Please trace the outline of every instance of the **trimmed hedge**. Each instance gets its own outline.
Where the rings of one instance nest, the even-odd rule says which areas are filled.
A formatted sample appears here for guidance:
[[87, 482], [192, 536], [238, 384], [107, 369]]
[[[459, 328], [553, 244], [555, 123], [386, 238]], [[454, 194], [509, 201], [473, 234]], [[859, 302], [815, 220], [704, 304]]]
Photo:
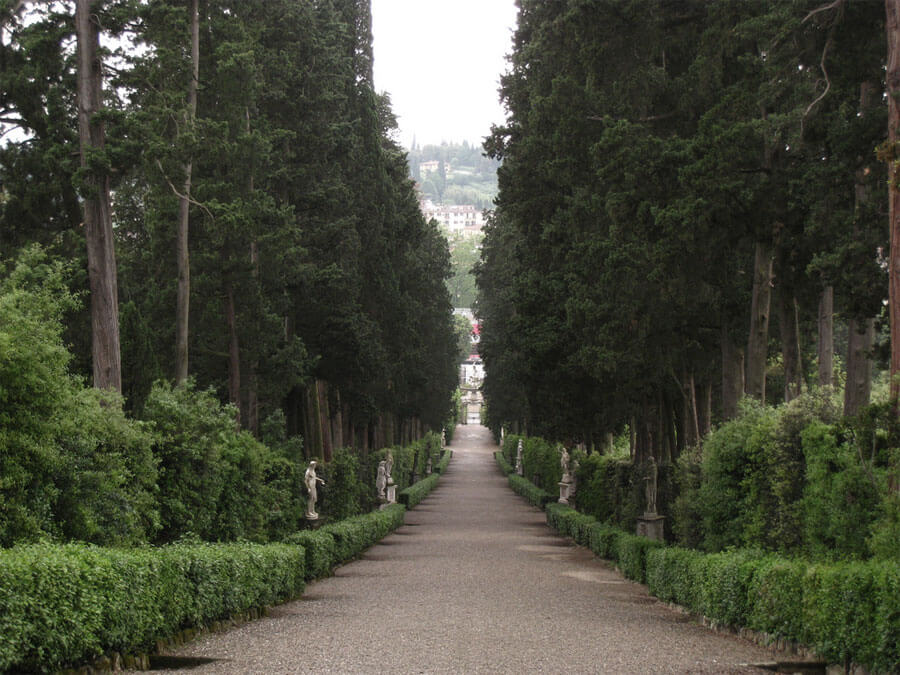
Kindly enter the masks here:
[[569, 506], [558, 503], [550, 503], [545, 506], [548, 524], [562, 534], [571, 537], [579, 545], [589, 546], [590, 540], [590, 530], [597, 522], [594, 517], [582, 514]]
[[506, 459], [500, 451], [494, 453], [494, 456], [500, 468], [506, 476], [507, 475], [514, 473], [515, 469]]
[[854, 562], [829, 565], [814, 565], [751, 551], [740, 550], [711, 554], [677, 548], [663, 548], [648, 552], [646, 570], [650, 591], [662, 600], [680, 604], [721, 624], [748, 627], [771, 636], [809, 644], [822, 658], [835, 663], [854, 662], [879, 671], [895, 671], [900, 663], [900, 563], [880, 561]]
[[556, 497], [542, 490], [523, 477], [513, 473], [508, 476], [508, 482], [512, 490], [517, 494], [523, 497], [533, 505], [539, 508], [543, 509], [545, 505], [556, 500]]
[[382, 510], [346, 519], [323, 526], [319, 531], [331, 535], [335, 541], [334, 554], [331, 567], [350, 561], [395, 529], [403, 525], [406, 508], [400, 504], [393, 504]]
[[452, 457], [452, 450], [446, 449], [443, 450], [439, 461], [437, 465], [433, 467], [433, 471], [438, 474], [442, 474], [446, 472], [450, 461]]
[[398, 496], [399, 503], [404, 505], [408, 508], [412, 508], [419, 504], [435, 487], [441, 475], [434, 473], [400, 492]]
[[309, 581], [329, 576], [332, 569], [336, 564], [335, 539], [329, 532], [322, 530], [304, 530], [292, 534], [285, 538], [284, 543], [302, 546], [305, 551], [305, 580]]
[[184, 627], [200, 625], [257, 607], [274, 604], [299, 596], [304, 588], [304, 550], [299, 546], [240, 544], [174, 545], [159, 549], [114, 550], [74, 544], [54, 545], [41, 544], [0, 551], [0, 671], [53, 669], [83, 663], [111, 650], [133, 653], [150, 649], [156, 640], [166, 638]]

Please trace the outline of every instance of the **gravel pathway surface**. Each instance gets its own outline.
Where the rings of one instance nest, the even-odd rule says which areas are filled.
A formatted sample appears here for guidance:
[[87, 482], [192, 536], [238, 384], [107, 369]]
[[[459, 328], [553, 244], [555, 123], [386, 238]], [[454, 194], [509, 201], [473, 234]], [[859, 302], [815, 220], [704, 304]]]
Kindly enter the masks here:
[[549, 529], [543, 513], [512, 493], [491, 454], [496, 448], [484, 426], [459, 426], [453, 443], [454, 457], [435, 491], [406, 517], [406, 524], [353, 562], [337, 569], [334, 576], [309, 585], [302, 599], [272, 609], [268, 617], [225, 631], [204, 636], [170, 654], [196, 662], [212, 660], [197, 667], [151, 671], [161, 673], [580, 673], [767, 673], [748, 664], [773, 661], [772, 653], [737, 637], [714, 633], [650, 597], [644, 587], [624, 579], [611, 566]]

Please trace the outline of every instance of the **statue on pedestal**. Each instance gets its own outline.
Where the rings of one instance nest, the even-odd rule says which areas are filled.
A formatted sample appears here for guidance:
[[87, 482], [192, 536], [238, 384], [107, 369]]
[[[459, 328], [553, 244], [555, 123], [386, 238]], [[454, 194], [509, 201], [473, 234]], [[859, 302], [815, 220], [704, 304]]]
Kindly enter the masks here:
[[565, 505], [569, 505], [569, 497], [571, 496], [572, 476], [572, 471], [570, 457], [566, 447], [561, 445], [560, 447], [561, 453], [560, 458], [560, 462], [562, 470], [562, 478], [558, 484], [560, 489], [560, 494], [558, 502]]
[[383, 460], [379, 462], [377, 469], [377, 476], [376, 481], [377, 497], [380, 503], [381, 502], [385, 501], [385, 490], [387, 483], [386, 476], [385, 461]]
[[515, 469], [518, 476], [524, 476], [523, 453], [523, 443], [522, 439], [519, 439], [517, 447], [516, 465]]
[[386, 488], [386, 504], [392, 504], [396, 503], [396, 486], [391, 474], [393, 463], [392, 451], [388, 450], [384, 462], [385, 466]]
[[646, 477], [644, 475], [646, 505], [645, 514], [655, 515], [657, 512], [657, 492], [658, 468], [654, 457], [650, 456]]
[[317, 500], [317, 483], [325, 484], [323, 480], [316, 475], [316, 468], [317, 462], [312, 459], [304, 475], [304, 481], [308, 494], [307, 510], [305, 516], [306, 520], [316, 520], [319, 516], [315, 509]]
[[446, 445], [446, 431], [443, 427], [442, 429], [441, 436], [441, 447], [442, 449], [447, 446]]

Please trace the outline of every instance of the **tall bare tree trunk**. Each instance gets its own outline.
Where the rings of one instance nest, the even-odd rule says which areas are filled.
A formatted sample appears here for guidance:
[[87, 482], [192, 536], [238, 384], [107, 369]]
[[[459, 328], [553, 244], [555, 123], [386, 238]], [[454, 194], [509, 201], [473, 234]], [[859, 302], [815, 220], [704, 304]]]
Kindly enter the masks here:
[[744, 392], [744, 357], [743, 350], [734, 343], [726, 326], [723, 324], [721, 334], [722, 382], [723, 419], [728, 420], [735, 418], [738, 412], [738, 403]]
[[848, 350], [847, 379], [845, 387], [844, 406], [844, 414], [848, 416], [856, 415], [861, 409], [869, 403], [871, 391], [871, 373], [872, 365], [870, 354], [874, 341], [874, 319], [859, 321], [851, 319], [849, 323], [848, 336]]
[[792, 292], [782, 286], [777, 294], [785, 382], [784, 389], [784, 401], [788, 402], [798, 397], [801, 389], [801, 370], [797, 302]]
[[900, 129], [900, 0], [885, 0], [886, 14], [887, 56], [886, 74], [888, 111], [889, 224], [890, 234], [889, 277], [889, 305], [891, 346], [890, 389], [895, 415], [898, 411], [898, 394], [900, 394], [900, 357], [900, 148], [898, 144]]
[[833, 328], [833, 318], [834, 314], [833, 303], [833, 287], [829, 285], [821, 292], [818, 313], [818, 343], [817, 347], [818, 359], [818, 383], [820, 387], [828, 387], [833, 386], [834, 349]]
[[757, 242], [755, 253], [750, 329], [746, 361], [745, 393], [764, 403], [765, 399], [768, 329], [770, 314], [770, 307], [773, 260], [772, 246], [767, 242]]
[[77, 78], [78, 124], [82, 168], [87, 170], [87, 188], [83, 203], [91, 303], [92, 357], [94, 387], [122, 391], [116, 265], [111, 217], [109, 175], [105, 174], [98, 175], [91, 167], [91, 153], [102, 153], [105, 146], [105, 126], [99, 114], [102, 110], [102, 66], [99, 54], [99, 25], [90, 0], [77, 0], [75, 15], [77, 47]]
[[315, 387], [318, 402], [319, 420], [318, 420], [321, 431], [323, 461], [330, 462], [333, 456], [333, 444], [331, 434], [331, 429], [328, 398], [328, 383], [323, 380], [316, 380]]
[[[192, 159], [188, 159], [183, 168], [184, 181], [179, 199], [178, 219], [176, 233], [177, 287], [176, 310], [176, 349], [175, 358], [176, 382], [181, 383], [187, 379], [188, 371], [189, 306], [190, 302], [190, 269], [188, 240], [191, 185], [192, 181]], [[196, 119], [199, 72], [199, 19], [198, 0], [191, 0], [190, 9], [191, 41], [191, 75], [188, 86], [188, 95], [185, 124], [189, 133], [193, 133]]]

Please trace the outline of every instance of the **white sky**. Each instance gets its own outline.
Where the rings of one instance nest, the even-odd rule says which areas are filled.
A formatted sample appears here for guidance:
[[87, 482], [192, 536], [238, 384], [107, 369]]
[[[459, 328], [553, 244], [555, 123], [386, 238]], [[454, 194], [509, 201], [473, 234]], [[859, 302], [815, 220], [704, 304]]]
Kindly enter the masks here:
[[399, 127], [399, 142], [408, 149], [415, 134], [418, 145], [468, 141], [479, 145], [490, 132], [490, 125], [504, 121], [504, 111], [498, 100], [499, 77], [506, 69], [505, 55], [511, 52], [511, 41], [516, 19], [514, 0], [372, 0], [375, 89], [389, 92]]

